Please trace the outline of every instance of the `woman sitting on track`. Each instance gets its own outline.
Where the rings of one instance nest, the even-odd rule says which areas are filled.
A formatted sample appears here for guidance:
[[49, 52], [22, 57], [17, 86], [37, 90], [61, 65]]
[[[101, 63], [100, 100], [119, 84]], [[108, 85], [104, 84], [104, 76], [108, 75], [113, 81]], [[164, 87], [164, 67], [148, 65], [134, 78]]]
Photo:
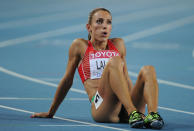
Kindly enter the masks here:
[[[136, 128], [143, 128], [143, 126], [150, 128], [159, 129], [163, 127], [164, 123], [161, 117], [157, 112], [158, 100], [158, 87], [155, 70], [153, 66], [145, 66], [141, 69], [139, 74], [135, 85], [133, 86], [130, 78], [129, 77], [125, 58], [126, 52], [124, 42], [121, 38], [117, 38], [109, 39], [110, 34], [112, 29], [112, 18], [111, 14], [107, 9], [101, 8], [97, 8], [92, 11], [89, 16], [88, 24], [86, 26], [89, 33], [89, 40], [79, 39], [74, 40], [69, 50], [69, 58], [65, 74], [58, 86], [54, 99], [50, 108], [48, 112], [40, 113], [36, 113], [31, 116], [33, 118], [37, 117], [40, 118], [52, 118], [66, 95], [71, 87], [73, 82], [74, 74], [77, 67], [86, 91], [91, 102], [91, 110], [93, 119], [97, 122], [112, 122], [116, 123], [121, 122], [125, 122], [129, 123], [131, 127]], [[145, 105], [147, 104], [149, 114], [146, 116], [142, 115], [145, 111]]]

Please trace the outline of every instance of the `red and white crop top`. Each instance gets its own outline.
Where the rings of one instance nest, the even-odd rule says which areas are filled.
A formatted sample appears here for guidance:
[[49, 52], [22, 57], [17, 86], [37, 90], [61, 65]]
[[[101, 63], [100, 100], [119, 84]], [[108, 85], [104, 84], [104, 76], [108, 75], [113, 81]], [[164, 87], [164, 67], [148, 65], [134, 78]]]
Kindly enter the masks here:
[[90, 79], [96, 79], [101, 78], [101, 76], [105, 67], [106, 63], [108, 62], [111, 57], [116, 56], [120, 56], [119, 52], [110, 40], [108, 40], [108, 50], [102, 50], [98, 51], [94, 49], [91, 42], [89, 40], [88, 42], [88, 46], [85, 53], [84, 57], [83, 57], [81, 62], [78, 68], [78, 71], [83, 84], [85, 80]]

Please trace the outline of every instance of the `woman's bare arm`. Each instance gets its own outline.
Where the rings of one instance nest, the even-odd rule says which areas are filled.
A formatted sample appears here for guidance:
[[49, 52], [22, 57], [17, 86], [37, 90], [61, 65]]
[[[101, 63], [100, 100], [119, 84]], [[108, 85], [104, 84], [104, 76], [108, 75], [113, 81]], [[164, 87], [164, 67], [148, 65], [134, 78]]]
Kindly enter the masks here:
[[71, 46], [69, 50], [69, 58], [65, 74], [61, 81], [60, 82], [58, 86], [55, 94], [54, 99], [48, 112], [46, 112], [36, 113], [31, 116], [32, 118], [36, 117], [47, 118], [52, 118], [56, 112], [59, 106], [67, 94], [72, 85], [75, 72], [76, 69], [78, 65], [80, 58], [80, 46], [79, 48], [80, 42], [79, 44], [80, 40], [78, 38], [76, 41], [75, 39]]

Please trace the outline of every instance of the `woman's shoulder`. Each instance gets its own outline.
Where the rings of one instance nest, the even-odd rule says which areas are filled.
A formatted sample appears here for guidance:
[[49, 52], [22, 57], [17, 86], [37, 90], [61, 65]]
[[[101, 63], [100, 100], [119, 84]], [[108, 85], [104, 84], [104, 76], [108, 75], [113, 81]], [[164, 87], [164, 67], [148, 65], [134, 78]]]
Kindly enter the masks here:
[[120, 43], [124, 44], [124, 40], [121, 38], [111, 38], [110, 40], [115, 44]]
[[82, 38], [76, 38], [78, 39], [74, 39], [72, 43], [72, 46], [79, 46], [80, 47], [88, 44], [88, 40], [86, 40]]
[[125, 47], [124, 40], [121, 38], [114, 38], [110, 39], [110, 40], [117, 49], [121, 55], [122, 54], [125, 52]]
[[82, 55], [83, 53], [86, 49], [88, 45], [88, 41], [82, 38], [76, 38], [78, 39], [74, 39], [71, 45], [69, 50], [71, 51], [69, 52], [73, 52], [78, 55]]
[[78, 39], [74, 39], [72, 43], [70, 48], [79, 49], [79, 50], [87, 47], [88, 43], [88, 41], [82, 38], [76, 38]]

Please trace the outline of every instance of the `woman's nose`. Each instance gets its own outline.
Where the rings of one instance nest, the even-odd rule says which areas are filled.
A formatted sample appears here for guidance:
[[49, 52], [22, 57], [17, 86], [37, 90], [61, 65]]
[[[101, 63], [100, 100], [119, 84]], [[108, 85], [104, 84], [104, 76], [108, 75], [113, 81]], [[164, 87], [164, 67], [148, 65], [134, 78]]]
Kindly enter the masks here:
[[103, 25], [103, 29], [107, 29], [107, 24], [105, 22]]

